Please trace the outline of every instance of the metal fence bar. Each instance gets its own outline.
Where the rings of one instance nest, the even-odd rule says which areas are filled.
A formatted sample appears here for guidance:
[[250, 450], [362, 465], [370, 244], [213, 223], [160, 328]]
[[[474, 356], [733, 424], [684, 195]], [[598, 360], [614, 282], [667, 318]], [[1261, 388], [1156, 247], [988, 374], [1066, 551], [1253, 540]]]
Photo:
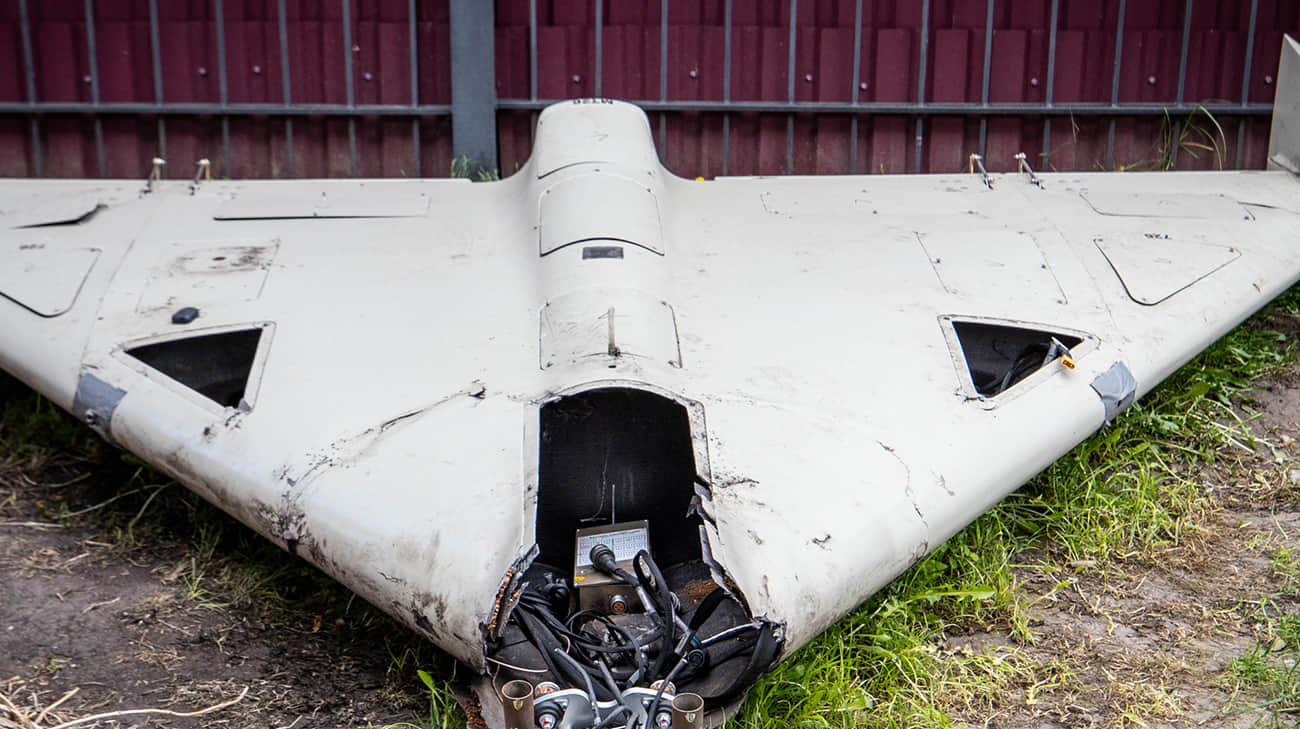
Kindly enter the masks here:
[[603, 0], [595, 0], [595, 36], [594, 40], [595, 46], [594, 73], [594, 96], [602, 99], [603, 63]]
[[[732, 46], [733, 0], [724, 0], [724, 59], [723, 82], [723, 103], [730, 103], [731, 89], [732, 57]], [[729, 155], [730, 115], [724, 112], [722, 116], [723, 127], [722, 132], [722, 175], [728, 175]]]
[[[1127, 0], [1120, 0], [1117, 13], [1111, 99], [1111, 106], [1118, 106], [1118, 100], [1122, 59], [1123, 37], [1126, 15], [1126, 8]], [[1106, 147], [1105, 164], [1106, 170], [1114, 169], [1114, 144], [1116, 125], [1116, 121], [1113, 116], [1109, 121]]]
[[[537, 36], [537, 0], [529, 0], [529, 69], [530, 99], [536, 101], [538, 97], [538, 84], [537, 65], [539, 56]], [[529, 140], [531, 145], [535, 133], [537, 113], [530, 114]]]
[[[0, 114], [96, 114], [107, 115], [143, 114], [192, 115], [323, 116], [343, 118], [377, 116], [400, 117], [439, 115], [453, 115], [453, 104], [422, 104], [418, 106], [377, 104], [309, 104], [233, 103], [229, 104], [176, 102], [157, 104], [146, 102], [128, 102], [95, 104], [87, 102], [0, 102]], [[1191, 104], [1132, 103], [1117, 105], [1102, 103], [1076, 102], [1054, 104], [1050, 109], [1040, 104], [1020, 103], [944, 103], [928, 102], [923, 109], [926, 116], [1016, 116], [1049, 114], [1053, 116], [1162, 116], [1166, 113], [1190, 113], [1203, 108], [1212, 114], [1255, 117], [1271, 116], [1273, 108], [1271, 103], [1253, 103], [1243, 106], [1237, 103]], [[691, 111], [717, 113], [875, 114], [894, 116], [916, 116], [917, 108], [914, 104], [899, 102], [802, 102], [734, 101], [727, 103], [713, 100], [660, 101], [656, 99], [628, 99], [632, 103], [652, 112]], [[495, 105], [501, 110], [539, 110], [567, 99], [549, 99], [501, 98]]]
[[[285, 107], [292, 107], [290, 60], [288, 41], [287, 21], [285, 0], [277, 0], [277, 6], [282, 90]], [[296, 163], [293, 126], [293, 119], [286, 115], [285, 122], [286, 146], [289, 178], [296, 177]]]
[[[661, 103], [667, 103], [667, 61], [668, 39], [668, 18], [669, 4], [668, 0], [661, 0], [660, 47], [660, 99]], [[658, 118], [659, 123], [658, 140], [659, 155], [661, 160], [666, 160], [666, 115], [660, 114]]]
[[[1177, 86], [1177, 103], [1182, 104], [1184, 100], [1188, 56], [1194, 0], [1186, 0], [1184, 7], [1184, 17], [1181, 46], [1179, 72]], [[1173, 137], [1174, 143], [1170, 149], [1169, 168], [1176, 168], [1181, 136], [1182, 119], [1176, 119], [1173, 126]]]
[[[223, 108], [229, 104], [228, 89], [226, 50], [224, 28], [224, 14], [222, 0], [215, 0], [216, 28], [218, 51], [219, 96], [220, 103]], [[224, 113], [220, 116], [222, 137], [224, 174], [232, 177], [233, 171], [229, 127], [229, 115]]]
[[[930, 0], [923, 0], [921, 34], [919, 52], [919, 62], [917, 96], [916, 108], [925, 108], [925, 93], [928, 56], [928, 44], [930, 13]], [[917, 115], [915, 122], [914, 172], [921, 173], [924, 141], [924, 117]]]
[[[422, 104], [418, 106], [382, 104], [360, 104], [349, 106], [345, 104], [305, 103], [280, 104], [274, 103], [254, 103], [170, 102], [162, 104], [147, 102], [113, 102], [97, 104], [89, 102], [0, 102], [0, 113], [17, 114], [87, 114], [120, 115], [127, 114], [201, 115], [214, 116], [224, 114], [234, 116], [247, 115], [270, 116], [326, 116], [342, 118], [376, 116], [396, 116], [451, 115], [453, 107], [448, 104]], [[563, 99], [532, 101], [525, 99], [503, 101], [503, 108], [525, 109], [542, 108]], [[639, 102], [652, 106], [663, 106], [654, 101]], [[1231, 108], [1239, 113], [1242, 108], [1234, 104]], [[1272, 105], [1260, 105], [1268, 112]]]
[[[797, 40], [797, 0], [790, 0], [789, 31], [788, 39], [787, 92], [787, 101], [793, 108], [795, 101], [796, 48]], [[793, 169], [794, 116], [792, 111], [786, 114], [786, 150], [785, 173], [790, 174]]]
[[[989, 104], [994, 14], [995, 8], [995, 0], [986, 0], [986, 14], [981, 97], [981, 103], [985, 105]], [[987, 131], [988, 121], [987, 117], [981, 116], [980, 121], [978, 150], [981, 156], [986, 156]]]
[[[1059, 0], [1052, 0], [1050, 14], [1049, 48], [1045, 97], [1045, 105], [1049, 108], [1053, 105], [1054, 91], [1054, 80], [1057, 50], [1057, 39], [1059, 19]], [[1048, 169], [1052, 120], [1052, 116], [1045, 116], [1043, 123], [1043, 140], [1040, 158], [1041, 169]]]
[[[157, 0], [149, 0], [151, 58], [154, 89], [154, 99], [156, 103], [164, 103], [164, 93], [163, 89], [159, 21]], [[165, 118], [160, 116], [156, 120], [158, 139], [158, 157], [167, 158]]]
[[[27, 0], [19, 0], [20, 24], [21, 41], [27, 101], [34, 105], [37, 101], [36, 83], [31, 40], [30, 19], [28, 13]], [[36, 177], [43, 177], [43, 164], [39, 122], [36, 114], [29, 117], [29, 130], [31, 142], [33, 171]]]
[[[856, 0], [855, 4], [854, 37], [851, 103], [857, 104], [859, 100], [860, 83], [862, 10], [862, 0]], [[850, 174], [857, 174], [858, 142], [858, 115], [852, 115], [850, 119]]]
[[537, 0], [529, 0], [529, 69], [530, 99], [534, 100], [538, 99], [538, 86], [537, 63], [539, 56], [537, 44]]
[[452, 102], [452, 133], [454, 158], [467, 160], [470, 174], [492, 173], [498, 171], [497, 128], [497, 105], [495, 67], [495, 8], [493, 3], [479, 0], [450, 0], [450, 13]]
[[[1258, 10], [1258, 0], [1251, 0], [1250, 12], [1248, 24], [1247, 41], [1241, 87], [1241, 108], [1248, 108], [1249, 84], [1251, 74]], [[1241, 169], [1243, 165], [1244, 155], [1245, 133], [1247, 121], [1244, 117], [1238, 124], [1238, 136], [1236, 152], [1236, 168]]]
[[[94, 0], [84, 0], [84, 6], [90, 74], [92, 101], [92, 107], [98, 107], [100, 103], [100, 92], [95, 31], [94, 6]], [[93, 125], [97, 159], [98, 173], [99, 178], [106, 178], [106, 154], [103, 135], [102, 120], [98, 115], [93, 115]]]
[[[418, 33], [416, 0], [408, 0], [409, 38], [410, 51], [409, 56], [409, 70], [411, 81], [411, 107], [418, 107], [419, 103]], [[418, 178], [422, 176], [420, 120], [417, 116], [411, 120], [412, 134], [413, 166], [413, 175]]]
[[[353, 61], [351, 15], [350, 0], [341, 0], [342, 6], [342, 21], [346, 103], [350, 107], [355, 106], [355, 91]], [[348, 133], [350, 168], [351, 175], [357, 178], [360, 174], [356, 136], [356, 117], [348, 117]]]

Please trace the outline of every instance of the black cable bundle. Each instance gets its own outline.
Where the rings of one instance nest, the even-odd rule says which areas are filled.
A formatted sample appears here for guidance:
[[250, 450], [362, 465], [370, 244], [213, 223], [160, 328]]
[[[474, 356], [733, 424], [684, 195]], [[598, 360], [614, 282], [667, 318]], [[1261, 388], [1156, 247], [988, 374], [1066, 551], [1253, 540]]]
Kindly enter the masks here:
[[664, 681], [652, 704], [652, 718], [669, 680], [689, 680], [717, 665], [748, 655], [744, 670], [723, 690], [705, 698], [714, 702], [727, 700], [754, 681], [774, 660], [780, 644], [772, 635], [771, 625], [762, 621], [734, 626], [702, 640], [695, 635], [726, 599], [733, 599], [720, 587], [707, 595], [685, 621], [682, 617], [680, 603], [649, 553], [642, 549], [633, 560], [634, 575], [616, 566], [612, 551], [600, 544], [592, 550], [592, 563], [597, 569], [637, 589], [646, 606], [646, 616], [655, 622], [654, 628], [638, 639], [606, 615], [590, 610], [581, 610], [561, 619], [542, 590], [531, 584], [527, 585], [512, 616], [530, 643], [536, 648], [555, 682], [584, 690], [592, 702], [616, 700], [629, 688]]

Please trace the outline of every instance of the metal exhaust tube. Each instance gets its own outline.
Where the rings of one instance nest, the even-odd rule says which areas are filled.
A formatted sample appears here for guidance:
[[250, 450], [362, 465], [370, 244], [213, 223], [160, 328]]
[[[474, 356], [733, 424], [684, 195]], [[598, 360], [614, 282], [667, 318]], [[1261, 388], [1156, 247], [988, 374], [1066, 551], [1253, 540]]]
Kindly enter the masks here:
[[671, 729], [703, 729], [704, 703], [700, 695], [693, 693], [682, 693], [676, 695], [671, 702]]
[[501, 693], [504, 712], [506, 729], [534, 729], [534, 688], [528, 681], [516, 679], [508, 682], [501, 688]]

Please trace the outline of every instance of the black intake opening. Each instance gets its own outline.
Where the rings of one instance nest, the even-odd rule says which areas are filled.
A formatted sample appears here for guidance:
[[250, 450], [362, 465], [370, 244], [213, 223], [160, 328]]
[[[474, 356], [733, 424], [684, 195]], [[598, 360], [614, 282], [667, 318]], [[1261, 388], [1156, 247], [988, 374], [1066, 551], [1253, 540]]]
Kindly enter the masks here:
[[694, 493], [695, 467], [687, 410], [677, 402], [650, 392], [626, 388], [604, 388], [569, 396], [543, 406], [540, 417], [539, 489], [536, 530], [540, 561], [567, 572], [574, 566], [574, 534], [578, 528], [644, 519], [648, 520], [651, 552], [660, 565], [668, 566], [701, 558], [697, 517], [686, 517]]
[[975, 389], [981, 396], [992, 397], [1005, 391], [1054, 360], [1059, 354], [1047, 359], [1053, 347], [1053, 338], [1071, 350], [1083, 341], [1079, 337], [1055, 332], [996, 324], [954, 321], [953, 326]]
[[127, 354], [150, 366], [220, 405], [227, 407], [238, 407], [244, 396], [262, 332], [260, 328], [194, 336], [146, 345], [126, 350]]

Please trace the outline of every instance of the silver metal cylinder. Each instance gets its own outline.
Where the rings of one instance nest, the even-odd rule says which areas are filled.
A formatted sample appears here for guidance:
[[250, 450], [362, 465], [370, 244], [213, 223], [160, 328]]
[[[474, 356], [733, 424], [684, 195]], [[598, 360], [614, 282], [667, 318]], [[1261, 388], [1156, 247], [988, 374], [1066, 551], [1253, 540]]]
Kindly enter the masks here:
[[682, 693], [676, 695], [671, 702], [672, 729], [703, 729], [704, 713], [704, 701], [697, 693]]
[[501, 689], [506, 729], [534, 729], [534, 690], [532, 684], [527, 681], [517, 679], [507, 682]]

